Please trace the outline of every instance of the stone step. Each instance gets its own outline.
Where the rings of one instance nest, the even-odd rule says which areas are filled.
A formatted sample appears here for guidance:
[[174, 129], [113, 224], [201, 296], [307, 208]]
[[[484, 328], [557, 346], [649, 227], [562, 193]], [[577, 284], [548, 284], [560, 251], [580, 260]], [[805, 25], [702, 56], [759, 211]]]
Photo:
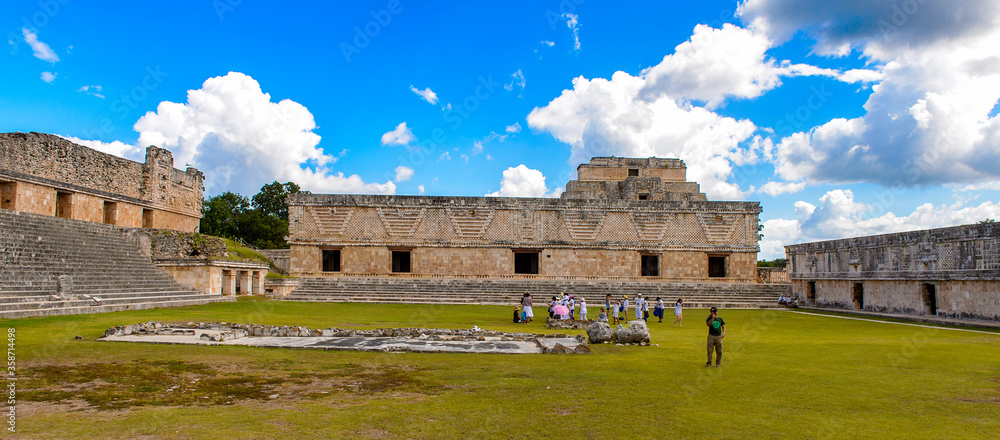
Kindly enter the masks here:
[[[54, 314], [94, 313], [99, 312], [199, 304], [232, 300], [216, 295], [209, 296], [183, 287], [156, 265], [125, 234], [126, 230], [108, 225], [0, 210], [0, 291], [0, 317], [36, 316]], [[59, 289], [59, 275], [71, 275], [70, 289], [77, 299], [62, 301], [49, 301], [49, 297]], [[96, 307], [93, 300], [78, 298], [84, 294], [99, 297], [103, 303]]]
[[10, 311], [0, 312], [0, 318], [5, 318], [10, 319], [37, 316], [47, 316], [81, 314], [90, 313], [102, 313], [170, 307], [178, 307], [207, 304], [217, 302], [231, 302], [236, 300], [234, 298], [218, 296], [213, 296], [209, 298], [190, 299], [175, 301], [172, 300], [168, 301], [122, 304], [110, 305], [73, 307]]

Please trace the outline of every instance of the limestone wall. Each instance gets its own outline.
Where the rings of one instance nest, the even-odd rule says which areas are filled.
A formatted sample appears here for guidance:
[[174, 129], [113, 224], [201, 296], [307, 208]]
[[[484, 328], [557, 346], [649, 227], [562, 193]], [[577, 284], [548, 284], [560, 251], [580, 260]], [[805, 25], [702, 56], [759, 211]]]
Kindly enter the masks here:
[[[149, 227], [190, 231], [196, 230], [200, 221], [203, 174], [192, 168], [182, 171], [173, 168], [173, 158], [169, 151], [152, 146], [146, 150], [146, 163], [138, 163], [81, 146], [57, 136], [38, 133], [0, 133], [0, 208], [133, 227]], [[143, 209], [147, 209], [155, 220], [149, 224], [143, 223]], [[112, 202], [111, 211], [105, 216], [105, 202]]]
[[[1000, 320], [1000, 283], [993, 281], [864, 280], [823, 279], [809, 280], [792, 280], [793, 292], [801, 298], [806, 304], [843, 309], [918, 315], [934, 315], [943, 317]], [[853, 295], [857, 284], [861, 285], [861, 301], [856, 303]], [[927, 294], [927, 285], [934, 286], [934, 301], [930, 299]], [[810, 298], [810, 282], [815, 283], [815, 296]]]
[[[515, 250], [507, 248], [406, 247], [411, 253], [411, 273], [416, 275], [465, 276], [514, 276]], [[538, 276], [547, 277], [641, 277], [641, 252], [630, 250], [575, 249], [537, 249], [539, 259]], [[392, 248], [384, 246], [337, 246], [341, 254], [341, 274], [391, 274]], [[708, 274], [708, 253], [693, 251], [675, 251], [656, 254], [659, 258], [659, 275], [664, 278], [706, 278]], [[322, 248], [318, 246], [291, 245], [291, 274], [297, 276], [322, 275]], [[733, 253], [726, 256], [726, 279], [750, 280], [755, 276], [756, 253]]]
[[[940, 316], [967, 318], [1000, 319], [1000, 223], [961, 226], [793, 245], [786, 247], [794, 293], [809, 304], [850, 309], [911, 314], [930, 314], [934, 311], [927, 296], [927, 285], [932, 287], [936, 301], [936, 314]], [[862, 301], [855, 301], [858, 292]]]

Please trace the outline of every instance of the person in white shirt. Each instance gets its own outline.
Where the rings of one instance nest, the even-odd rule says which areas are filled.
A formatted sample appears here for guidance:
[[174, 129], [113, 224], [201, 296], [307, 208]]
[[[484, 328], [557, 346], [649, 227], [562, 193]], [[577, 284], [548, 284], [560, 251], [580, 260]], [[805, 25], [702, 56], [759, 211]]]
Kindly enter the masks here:
[[582, 320], [586, 321], [587, 319], [587, 309], [586, 302], [584, 298], [581, 298], [580, 303], [580, 308], [579, 319]]
[[567, 306], [569, 310], [569, 319], [574, 319], [575, 307], [575, 300], [572, 295], [569, 295], [568, 298], [567, 302]]
[[672, 327], [675, 324], [679, 324], [680, 327], [682, 327], [682, 307], [683, 299], [679, 298], [675, 304], [675, 312], [676, 320], [672, 323]]
[[623, 295], [623, 297], [620, 308], [623, 315], [622, 321], [623, 320], [628, 323], [628, 317], [629, 301], [627, 297], [627, 295]]
[[634, 306], [635, 308], [635, 312], [636, 320], [640, 320], [643, 319], [643, 312], [642, 307], [643, 299], [641, 294], [636, 294], [634, 298], [635, 302]]
[[649, 311], [648, 302], [646, 299], [642, 299], [642, 318], [644, 321], [648, 321]]

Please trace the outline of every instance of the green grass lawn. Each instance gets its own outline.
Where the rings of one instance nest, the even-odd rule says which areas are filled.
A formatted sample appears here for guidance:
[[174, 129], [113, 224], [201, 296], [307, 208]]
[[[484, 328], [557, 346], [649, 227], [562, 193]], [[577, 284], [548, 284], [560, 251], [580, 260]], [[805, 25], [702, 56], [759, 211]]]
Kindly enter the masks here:
[[705, 368], [705, 310], [687, 310], [684, 329], [650, 321], [653, 347], [597, 345], [591, 355], [492, 355], [347, 352], [95, 342], [108, 326], [146, 321], [211, 321], [327, 327], [441, 327], [546, 332], [541, 322], [525, 326], [508, 323], [512, 307], [298, 303], [242, 299], [238, 302], [183, 308], [3, 321], [4, 326], [16, 329], [17, 381], [17, 432], [24, 438], [534, 438], [689, 438], [696, 439], [928, 438], [994, 438], [1000, 430], [1000, 335], [906, 326], [764, 310], [722, 310], [728, 328], [723, 368]]

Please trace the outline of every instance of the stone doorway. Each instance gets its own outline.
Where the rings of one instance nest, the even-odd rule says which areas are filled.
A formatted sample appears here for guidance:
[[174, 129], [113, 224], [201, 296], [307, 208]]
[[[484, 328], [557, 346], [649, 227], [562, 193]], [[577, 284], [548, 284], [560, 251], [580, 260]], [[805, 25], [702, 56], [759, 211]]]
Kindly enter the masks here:
[[55, 216], [68, 219], [73, 217], [72, 216], [73, 194], [65, 192], [57, 192]]
[[104, 220], [102, 221], [106, 224], [112, 225], [116, 225], [117, 217], [117, 203], [108, 201], [105, 201], [103, 207]]
[[931, 315], [937, 315], [936, 285], [929, 283], [922, 284], [921, 294], [924, 307], [924, 314]]
[[863, 283], [854, 283], [852, 289], [852, 304], [854, 310], [864, 310], [864, 292]]
[[411, 272], [411, 251], [392, 251], [391, 256], [392, 272], [397, 273], [407, 273]]
[[539, 252], [514, 252], [514, 274], [539, 274]]
[[708, 256], [708, 277], [726, 277], [726, 256]]
[[0, 182], [0, 208], [5, 209], [14, 210], [16, 206], [16, 183], [12, 182]]
[[144, 207], [142, 214], [142, 228], [153, 228], [153, 221], [154, 211], [150, 209], [145, 209]]
[[322, 271], [327, 272], [339, 272], [341, 269], [341, 257], [340, 250], [322, 250]]
[[659, 277], [659, 259], [657, 255], [641, 255], [641, 276], [646, 277]]
[[816, 298], [816, 281], [811, 281], [807, 283], [806, 300], [811, 304], [815, 304]]

